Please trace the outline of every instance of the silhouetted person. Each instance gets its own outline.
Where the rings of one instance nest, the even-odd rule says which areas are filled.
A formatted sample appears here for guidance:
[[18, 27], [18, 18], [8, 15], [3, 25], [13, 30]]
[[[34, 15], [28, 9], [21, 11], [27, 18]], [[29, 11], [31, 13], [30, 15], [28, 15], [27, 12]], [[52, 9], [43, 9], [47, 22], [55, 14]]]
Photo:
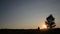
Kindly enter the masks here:
[[56, 26], [54, 20], [55, 22], [55, 19], [52, 15], [51, 13], [46, 19], [47, 21], [45, 23], [47, 26], [47, 28], [52, 28]]
[[40, 30], [40, 27], [38, 27], [38, 30]]
[[40, 33], [40, 27], [38, 27], [38, 33]]

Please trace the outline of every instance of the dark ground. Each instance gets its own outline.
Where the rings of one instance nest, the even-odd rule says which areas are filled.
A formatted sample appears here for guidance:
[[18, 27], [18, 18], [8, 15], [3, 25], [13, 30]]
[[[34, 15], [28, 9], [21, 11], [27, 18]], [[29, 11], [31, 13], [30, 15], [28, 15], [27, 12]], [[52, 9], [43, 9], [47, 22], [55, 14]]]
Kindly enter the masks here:
[[44, 28], [44, 30], [32, 29], [0, 29], [0, 34], [60, 34], [60, 28], [54, 28], [56, 29], [51, 29], [45, 30]]

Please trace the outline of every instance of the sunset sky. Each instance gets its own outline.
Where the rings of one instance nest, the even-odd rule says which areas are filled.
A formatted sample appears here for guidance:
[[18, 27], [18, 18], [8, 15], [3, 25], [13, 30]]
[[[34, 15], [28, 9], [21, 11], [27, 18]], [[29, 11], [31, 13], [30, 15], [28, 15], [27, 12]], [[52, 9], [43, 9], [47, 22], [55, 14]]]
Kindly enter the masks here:
[[46, 20], [46, 16], [47, 18], [50, 14], [54, 14], [53, 15], [56, 19], [55, 18], [56, 27], [60, 28], [60, 0], [0, 0], [0, 28], [7, 28], [11, 29], [9, 28], [14, 29], [34, 29], [38, 27], [39, 25], [40, 29], [45, 22]]

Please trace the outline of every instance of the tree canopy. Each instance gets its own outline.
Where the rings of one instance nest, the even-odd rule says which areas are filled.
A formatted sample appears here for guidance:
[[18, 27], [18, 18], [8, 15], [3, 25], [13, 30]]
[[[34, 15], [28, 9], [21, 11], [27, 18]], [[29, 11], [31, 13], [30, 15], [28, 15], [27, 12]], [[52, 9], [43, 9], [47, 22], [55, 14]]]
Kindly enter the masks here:
[[46, 23], [47, 27], [48, 28], [52, 28], [56, 26], [55, 23], [55, 19], [51, 13], [46, 19], [45, 25]]

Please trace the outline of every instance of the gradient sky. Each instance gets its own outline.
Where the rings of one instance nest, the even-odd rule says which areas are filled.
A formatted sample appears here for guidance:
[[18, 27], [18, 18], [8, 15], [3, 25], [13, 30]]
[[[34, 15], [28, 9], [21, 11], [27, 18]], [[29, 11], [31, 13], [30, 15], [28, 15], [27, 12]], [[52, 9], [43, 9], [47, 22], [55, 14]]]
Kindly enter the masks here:
[[34, 29], [38, 27], [38, 26], [41, 27], [44, 23], [46, 21], [46, 17], [50, 15], [50, 14], [54, 14], [52, 15], [56, 18], [55, 21], [57, 26], [55, 27], [60, 27], [60, 0], [0, 0], [0, 28], [9, 28], [13, 29], [11, 28], [16, 29], [28, 29], [32, 28], [30, 29], [34, 28]]

